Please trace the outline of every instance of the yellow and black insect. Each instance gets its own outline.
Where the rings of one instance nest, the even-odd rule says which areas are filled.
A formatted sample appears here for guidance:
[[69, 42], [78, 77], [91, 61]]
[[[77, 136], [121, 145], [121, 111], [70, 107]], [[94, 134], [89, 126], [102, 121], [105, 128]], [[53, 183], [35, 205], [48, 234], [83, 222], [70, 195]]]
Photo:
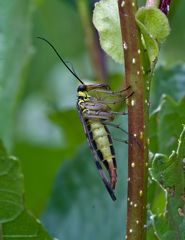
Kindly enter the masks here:
[[[110, 133], [107, 127], [109, 125], [115, 126], [119, 128], [120, 127], [111, 123], [114, 119], [116, 115], [121, 113], [112, 111], [112, 110], [105, 101], [97, 97], [90, 95], [92, 91], [103, 93], [109, 96], [114, 96], [118, 95], [125, 98], [125, 92], [128, 88], [118, 92], [114, 92], [110, 90], [109, 86], [104, 84], [92, 84], [86, 85], [77, 75], [67, 64], [59, 54], [53, 45], [47, 40], [43, 38], [38, 37], [48, 43], [53, 49], [63, 63], [66, 67], [81, 84], [77, 90], [77, 108], [86, 136], [88, 142], [95, 161], [96, 166], [105, 186], [114, 202], [116, 199], [114, 191], [116, 184], [117, 178], [116, 161], [112, 138]], [[103, 166], [108, 171], [109, 179], [103, 170]], [[111, 103], [116, 103], [114, 102], [108, 102]]]

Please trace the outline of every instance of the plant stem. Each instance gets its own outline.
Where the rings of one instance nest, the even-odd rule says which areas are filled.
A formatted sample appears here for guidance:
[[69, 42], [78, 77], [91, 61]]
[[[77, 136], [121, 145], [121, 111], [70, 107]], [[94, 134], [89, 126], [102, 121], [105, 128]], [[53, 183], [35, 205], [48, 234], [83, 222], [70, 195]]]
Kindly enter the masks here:
[[147, 0], [146, 3], [146, 7], [157, 7], [158, 9], [160, 2], [160, 0]]
[[146, 7], [156, 7], [160, 9], [163, 13], [168, 14], [170, 8], [170, 4], [171, 0], [147, 0], [146, 3]]
[[126, 87], [131, 86], [132, 90], [134, 93], [132, 97], [128, 99], [128, 130], [129, 134], [128, 157], [128, 185], [127, 230], [125, 239], [130, 240], [142, 240], [146, 239], [146, 212], [148, 167], [147, 169], [148, 161], [148, 112], [149, 106], [148, 102], [149, 92], [149, 79], [145, 70], [150, 67], [147, 58], [145, 57], [140, 40], [140, 34], [136, 25], [135, 17], [135, 13], [137, 9], [135, 1], [125, 0], [118, 0], [119, 12], [124, 52], [125, 72]]
[[88, 1], [86, 0], [78, 0], [77, 3], [84, 31], [86, 40], [86, 42], [90, 57], [94, 73], [95, 77], [98, 81], [106, 83], [107, 78], [105, 62], [105, 57], [100, 47], [96, 32], [92, 24], [90, 19], [90, 15], [88, 5]]
[[171, 0], [160, 0], [160, 6], [159, 7], [162, 12], [166, 14], [168, 14], [170, 8], [170, 4]]

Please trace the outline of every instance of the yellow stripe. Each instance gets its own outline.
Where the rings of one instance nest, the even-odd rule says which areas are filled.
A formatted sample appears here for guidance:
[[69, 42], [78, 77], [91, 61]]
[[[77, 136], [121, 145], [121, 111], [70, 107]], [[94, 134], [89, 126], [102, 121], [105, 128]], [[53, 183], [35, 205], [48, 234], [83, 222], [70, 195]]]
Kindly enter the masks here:
[[103, 158], [109, 162], [112, 162], [112, 155], [110, 147], [110, 143], [108, 138], [107, 133], [102, 123], [98, 122], [95, 122], [89, 121], [90, 123], [91, 129], [93, 136], [93, 138], [96, 142], [97, 148], [102, 152]]

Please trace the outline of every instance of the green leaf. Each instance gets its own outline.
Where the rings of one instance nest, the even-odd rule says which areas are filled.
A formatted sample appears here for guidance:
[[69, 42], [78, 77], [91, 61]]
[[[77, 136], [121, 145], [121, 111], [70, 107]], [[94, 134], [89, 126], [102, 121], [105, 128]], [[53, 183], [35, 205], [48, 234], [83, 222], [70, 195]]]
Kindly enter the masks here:
[[123, 51], [121, 33], [120, 27], [120, 23], [118, 11], [118, 6], [117, 1], [113, 0], [101, 0], [95, 4], [95, 8], [93, 14], [93, 22], [95, 26], [99, 33], [100, 40], [101, 46], [107, 54], [111, 56], [114, 60], [120, 63], [124, 62], [123, 61]]
[[[95, 26], [99, 33], [100, 38], [100, 42], [102, 47], [108, 55], [109, 55], [116, 61], [122, 63], [123, 61], [123, 51], [120, 24], [117, 1], [113, 0], [101, 0], [100, 2], [96, 3], [93, 15], [93, 22]], [[165, 14], [162, 13], [158, 8], [152, 7], [143, 7], [139, 8], [136, 14], [136, 20], [137, 24], [141, 31], [142, 35], [142, 41], [144, 46], [147, 50], [151, 65], [155, 63], [159, 53], [159, 48], [158, 44], [162, 42], [168, 35], [170, 31], [168, 20]]]
[[24, 210], [17, 218], [10, 222], [3, 224], [2, 233], [3, 231], [3, 239], [6, 240], [13, 240], [11, 239], [18, 240], [28, 240], [26, 239], [35, 240], [50, 240], [52, 239], [45, 230], [41, 224], [39, 220], [35, 219], [28, 211]]
[[16, 0], [12, 1], [0, 1], [0, 14], [1, 44], [0, 53], [1, 57], [0, 66], [0, 107], [1, 111], [0, 118], [0, 136], [9, 147], [11, 145], [12, 129], [14, 122], [14, 115], [18, 98], [22, 88], [22, 82], [24, 71], [29, 59], [31, 55], [30, 38], [31, 21], [32, 5], [32, 1], [27, 0], [23, 1]]
[[[118, 180], [116, 188], [116, 194], [117, 200], [113, 202], [106, 190], [97, 171], [93, 158], [91, 155], [90, 150], [86, 143], [84, 147], [80, 149], [75, 157], [71, 159], [66, 159], [58, 173], [55, 182], [50, 201], [43, 216], [43, 220], [50, 232], [59, 238], [63, 237], [65, 239], [71, 240], [78, 239], [83, 240], [104, 239], [108, 240], [117, 239], [122, 239], [124, 235], [125, 220], [122, 218], [125, 216], [127, 197], [126, 191], [127, 179], [127, 155], [126, 146], [121, 143], [115, 144], [116, 156], [118, 168]], [[115, 131], [112, 135], [115, 136]], [[69, 232], [69, 225], [71, 227]]]
[[136, 18], [140, 27], [142, 24], [142, 26], [151, 36], [153, 38], [158, 42], [160, 42], [164, 40], [168, 35], [170, 31], [169, 22], [168, 24], [168, 19], [165, 14], [155, 7], [141, 7], [143, 8], [139, 8], [136, 14]]
[[184, 192], [185, 186], [185, 177], [184, 170], [183, 166], [185, 157], [185, 127], [183, 127], [178, 143], [177, 150], [172, 152], [172, 154], [168, 157], [162, 154], [156, 154], [152, 165], [151, 172], [152, 176], [165, 190], [167, 194], [167, 202], [165, 212], [161, 215], [157, 215], [154, 222], [155, 230], [158, 237], [165, 240], [170, 239], [185, 239], [185, 190]]
[[[28, 142], [18, 142], [15, 146], [14, 152], [21, 160], [21, 164], [25, 178], [25, 184], [26, 194], [25, 198], [26, 202], [26, 206], [33, 211], [36, 216], [40, 216], [41, 213], [47, 201], [48, 196], [50, 195], [50, 191], [52, 184], [52, 182], [57, 170], [60, 166], [62, 162], [62, 158], [66, 155], [66, 151], [60, 147], [55, 147], [51, 146], [51, 147], [36, 145], [32, 143]], [[69, 155], [69, 150], [68, 153]]]
[[143, 36], [143, 43], [147, 50], [151, 64], [153, 64], [156, 60], [157, 59], [159, 50], [158, 43], [162, 42], [168, 35], [170, 31], [168, 20], [165, 14], [161, 12], [158, 8], [154, 7], [141, 7], [143, 8], [139, 8], [136, 14], [136, 21], [140, 29]]
[[177, 140], [180, 133], [182, 124], [185, 124], [185, 98], [183, 98], [178, 102], [176, 102], [168, 96], [164, 95], [161, 100], [161, 102], [159, 106], [156, 111], [153, 112], [150, 118], [150, 130], [151, 142], [150, 147], [151, 151], [155, 153], [156, 152], [169, 155], [177, 146]]
[[170, 95], [173, 99], [177, 100], [176, 101], [181, 99], [185, 94], [184, 88], [185, 84], [185, 64], [177, 64], [169, 68], [165, 66], [160, 66], [156, 69], [152, 83], [151, 102], [151, 109], [155, 109], [159, 104], [160, 99], [163, 94]]
[[45, 239], [51, 239], [42, 226], [40, 222], [33, 217], [25, 208], [23, 200], [23, 176], [21, 170], [19, 161], [14, 157], [8, 156], [1, 141], [0, 143], [0, 203], [1, 201], [0, 208], [0, 239], [9, 240], [13, 238], [16, 240], [23, 239], [36, 239], [40, 240]]
[[[54, 111], [49, 114], [49, 116], [50, 120], [59, 126], [61, 131], [64, 136], [62, 137], [66, 140], [64, 142], [66, 150], [69, 150], [71, 154], [72, 153], [76, 150], [77, 146], [82, 143], [83, 139], [84, 141], [83, 130], [82, 125], [79, 119], [78, 113], [76, 109], [67, 109], [69, 110], [58, 111]], [[75, 134], [75, 139], [74, 137]]]
[[19, 161], [14, 157], [8, 156], [3, 147], [1, 141], [0, 143], [0, 195], [0, 223], [6, 222], [11, 220], [18, 216], [23, 209], [23, 176], [20, 167]]
[[171, 1], [170, 6], [170, 11], [168, 15], [172, 32], [173, 33], [168, 36], [167, 40], [161, 49], [160, 54], [162, 62], [166, 62], [169, 65], [175, 64], [181, 62], [185, 62], [184, 46], [185, 38], [184, 17], [185, 2], [184, 0], [180, 0], [178, 1]]

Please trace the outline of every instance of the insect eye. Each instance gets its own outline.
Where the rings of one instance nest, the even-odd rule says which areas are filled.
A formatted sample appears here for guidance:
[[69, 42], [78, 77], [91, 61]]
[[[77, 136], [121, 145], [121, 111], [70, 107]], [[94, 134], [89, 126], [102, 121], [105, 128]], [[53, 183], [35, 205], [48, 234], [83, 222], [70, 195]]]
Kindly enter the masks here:
[[77, 90], [78, 92], [81, 91], [86, 91], [86, 85], [80, 85]]

